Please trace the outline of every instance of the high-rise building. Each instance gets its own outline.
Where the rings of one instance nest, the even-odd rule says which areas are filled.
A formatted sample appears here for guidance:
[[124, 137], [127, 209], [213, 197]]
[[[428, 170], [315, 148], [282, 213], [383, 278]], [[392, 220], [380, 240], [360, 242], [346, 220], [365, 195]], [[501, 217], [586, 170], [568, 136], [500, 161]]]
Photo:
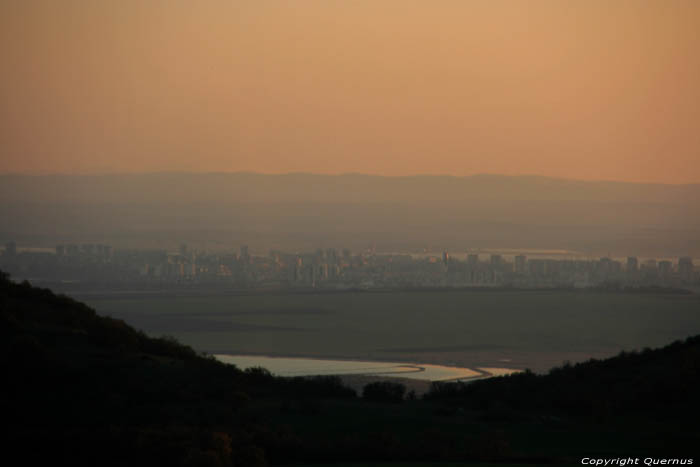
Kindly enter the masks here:
[[635, 273], [639, 270], [639, 265], [637, 257], [627, 257], [626, 269], [628, 273]]
[[329, 265], [336, 265], [338, 262], [338, 255], [336, 249], [332, 248], [328, 248], [326, 251], [326, 259]]
[[328, 265], [325, 263], [323, 263], [318, 265], [317, 273], [315, 277], [317, 281], [324, 281], [328, 279]]
[[515, 272], [518, 274], [524, 274], [526, 273], [526, 269], [527, 259], [525, 255], [517, 255], [514, 259]]
[[689, 282], [693, 279], [694, 267], [693, 262], [691, 257], [681, 257], [678, 261], [678, 271], [680, 278], [684, 281]]
[[297, 257], [295, 262], [294, 265], [294, 280], [295, 282], [299, 282], [303, 281], [303, 261], [301, 257]]
[[658, 262], [660, 276], [661, 275], [663, 278], [667, 278], [671, 275], [672, 271], [672, 265], [671, 261], [666, 260]]
[[243, 245], [240, 247], [240, 251], [239, 260], [242, 264], [246, 264], [250, 263], [250, 259], [249, 249], [247, 245]]
[[546, 271], [546, 261], [542, 259], [532, 259], [528, 261], [528, 266], [530, 274], [536, 278], [544, 278]]
[[323, 263], [325, 260], [326, 259], [324, 250], [320, 248], [316, 250], [315, 258], [316, 256], [315, 260], [319, 263]]

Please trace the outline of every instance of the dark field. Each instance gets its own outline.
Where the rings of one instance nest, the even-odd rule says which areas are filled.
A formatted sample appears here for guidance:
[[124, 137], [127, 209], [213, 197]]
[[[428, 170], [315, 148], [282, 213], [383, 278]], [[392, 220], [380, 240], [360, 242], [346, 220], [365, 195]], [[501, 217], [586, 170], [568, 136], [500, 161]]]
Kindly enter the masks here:
[[218, 296], [126, 297], [117, 295], [98, 298], [80, 297], [101, 314], [116, 317], [155, 336], [170, 335], [200, 351], [219, 353], [378, 359], [475, 366], [522, 368], [544, 371], [567, 360], [572, 362], [615, 355], [621, 351], [662, 346], [674, 340], [700, 333], [700, 295], [614, 293], [565, 291], [455, 291], [357, 292], [305, 294], [257, 294]]

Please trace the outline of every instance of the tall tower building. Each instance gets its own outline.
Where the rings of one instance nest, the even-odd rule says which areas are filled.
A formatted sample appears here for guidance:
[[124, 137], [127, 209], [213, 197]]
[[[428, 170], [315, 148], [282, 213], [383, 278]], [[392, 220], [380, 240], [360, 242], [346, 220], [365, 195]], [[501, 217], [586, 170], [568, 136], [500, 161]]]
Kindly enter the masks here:
[[242, 245], [240, 248], [240, 252], [239, 259], [241, 263], [246, 264], [250, 263], [250, 258], [249, 249], [247, 245]]
[[691, 257], [681, 257], [678, 261], [678, 272], [681, 280], [688, 282], [692, 281], [694, 270], [694, 265]]
[[667, 278], [671, 275], [672, 271], [672, 265], [671, 261], [665, 260], [658, 262], [660, 276], [661, 275], [663, 278]]

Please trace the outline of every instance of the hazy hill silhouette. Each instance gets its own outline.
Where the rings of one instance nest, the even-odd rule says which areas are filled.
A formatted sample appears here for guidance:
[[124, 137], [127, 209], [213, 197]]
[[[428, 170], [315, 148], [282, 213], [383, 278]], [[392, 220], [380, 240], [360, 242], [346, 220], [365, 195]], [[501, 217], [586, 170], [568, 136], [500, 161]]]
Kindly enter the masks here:
[[[160, 173], [96, 175], [0, 175], [0, 196], [6, 201], [46, 202], [82, 204], [157, 203], [180, 202], [184, 203], [221, 202], [302, 203], [307, 202], [323, 204], [342, 203], [462, 202], [470, 202], [475, 197], [484, 202], [496, 200], [609, 202], [651, 204], [683, 204], [700, 202], [700, 184], [675, 185], [605, 181], [584, 181], [535, 176], [478, 175], [461, 177], [443, 175], [385, 176], [358, 174], [327, 175], [304, 173], [276, 174], [240, 173], [196, 173], [162, 172]], [[189, 191], [177, 192], [185, 186]]]
[[296, 249], [326, 247], [364, 248], [372, 244], [383, 250], [429, 247], [454, 249], [507, 247], [579, 250], [591, 254], [607, 253], [665, 256], [700, 253], [700, 221], [695, 214], [700, 210], [700, 185], [674, 185], [579, 181], [530, 176], [513, 177], [490, 175], [463, 177], [439, 176], [390, 177], [351, 174], [346, 175], [219, 173], [156, 173], [150, 174], [85, 176], [71, 175], [26, 176], [22, 175], [0, 175], [0, 240], [17, 238], [50, 244], [58, 240], [91, 240], [131, 246], [156, 245], [176, 246], [181, 240], [205, 246], [231, 246], [244, 242], [264, 252], [271, 248]]
[[14, 283], [0, 275], [0, 353], [5, 377], [0, 392], [6, 434], [3, 452], [7, 458], [18, 456], [25, 464], [66, 462], [76, 465], [221, 465], [253, 466], [299, 462], [376, 461], [425, 461], [427, 466], [439, 460], [506, 461], [513, 463], [575, 463], [581, 456], [604, 452], [608, 456], [687, 456], [695, 450], [700, 439], [697, 429], [698, 402], [696, 394], [700, 365], [700, 336], [662, 348], [556, 369], [544, 376], [525, 374], [473, 383], [437, 385], [426, 400], [408, 400], [398, 404], [395, 397], [382, 397], [373, 386], [372, 397], [359, 399], [335, 378], [289, 379], [272, 377], [265, 370], [242, 371], [197, 354], [192, 349], [167, 338], [153, 339], [118, 320], [98, 316], [87, 306], [44, 289]]

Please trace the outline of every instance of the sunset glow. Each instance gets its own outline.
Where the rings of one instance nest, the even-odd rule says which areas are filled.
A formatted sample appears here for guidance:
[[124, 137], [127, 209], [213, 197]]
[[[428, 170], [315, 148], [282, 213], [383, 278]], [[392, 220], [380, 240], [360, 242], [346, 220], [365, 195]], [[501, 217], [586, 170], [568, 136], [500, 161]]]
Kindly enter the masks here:
[[43, 173], [89, 173], [163, 171], [226, 171], [343, 173], [352, 172], [389, 175], [430, 174], [468, 175], [477, 173], [534, 174], [568, 178], [679, 183], [700, 183], [700, 3], [695, 1], [460, 1], [424, 2], [406, 0], [273, 2], [267, 1], [9, 1], [0, 3], [0, 88], [3, 109], [0, 115], [0, 172]]

